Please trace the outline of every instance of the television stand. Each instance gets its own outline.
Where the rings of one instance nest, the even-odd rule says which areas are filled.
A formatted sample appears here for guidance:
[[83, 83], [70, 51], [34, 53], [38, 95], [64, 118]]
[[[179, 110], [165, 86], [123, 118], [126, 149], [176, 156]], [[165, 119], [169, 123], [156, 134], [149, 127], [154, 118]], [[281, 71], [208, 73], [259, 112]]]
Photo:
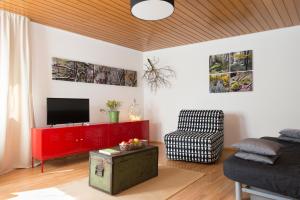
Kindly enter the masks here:
[[121, 141], [126, 141], [132, 138], [136, 138], [149, 140], [149, 120], [144, 120], [142, 121], [114, 123], [107, 123], [99, 124], [83, 125], [68, 127], [35, 128], [32, 129], [32, 168], [35, 159], [41, 161], [41, 172], [44, 172], [44, 161], [67, 156], [91, 151], [118, 145]]

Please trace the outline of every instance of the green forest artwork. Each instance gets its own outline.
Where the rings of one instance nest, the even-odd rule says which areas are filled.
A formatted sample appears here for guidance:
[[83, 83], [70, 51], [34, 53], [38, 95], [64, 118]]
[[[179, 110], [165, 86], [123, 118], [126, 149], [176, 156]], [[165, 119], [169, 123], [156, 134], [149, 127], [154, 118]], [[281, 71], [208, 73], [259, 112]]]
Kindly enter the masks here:
[[111, 85], [126, 86], [133, 87], [137, 87], [137, 71], [128, 70], [100, 65], [64, 59], [58, 58], [52, 58], [52, 80], [59, 80], [77, 82], [91, 83]]
[[238, 92], [244, 92], [253, 90], [253, 53], [251, 49], [246, 51], [235, 52], [223, 54], [213, 55], [209, 57], [209, 84], [210, 92], [213, 93]]

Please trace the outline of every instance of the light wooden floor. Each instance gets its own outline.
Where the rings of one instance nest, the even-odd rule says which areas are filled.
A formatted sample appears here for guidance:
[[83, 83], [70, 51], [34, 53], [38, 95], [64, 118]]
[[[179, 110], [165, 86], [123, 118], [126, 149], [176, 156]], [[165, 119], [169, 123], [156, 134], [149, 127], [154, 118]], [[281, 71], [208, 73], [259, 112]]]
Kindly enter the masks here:
[[[12, 193], [55, 186], [61, 184], [80, 179], [88, 176], [88, 155], [80, 155], [66, 158], [47, 161], [45, 165], [45, 172], [40, 174], [40, 167], [25, 169], [21, 169], [15, 170], [7, 174], [0, 176], [0, 200], [14, 197]], [[205, 176], [201, 178], [170, 198], [173, 200], [180, 200], [184, 199], [189, 200], [216, 200], [220, 199], [229, 200], [234, 200], [234, 183], [223, 175], [223, 160], [233, 153], [233, 151], [228, 149], [224, 150], [221, 159], [216, 163], [211, 165], [174, 161], [170, 161], [165, 158], [165, 150], [163, 144], [155, 143], [160, 148], [159, 157], [159, 164], [180, 168], [204, 172]]]

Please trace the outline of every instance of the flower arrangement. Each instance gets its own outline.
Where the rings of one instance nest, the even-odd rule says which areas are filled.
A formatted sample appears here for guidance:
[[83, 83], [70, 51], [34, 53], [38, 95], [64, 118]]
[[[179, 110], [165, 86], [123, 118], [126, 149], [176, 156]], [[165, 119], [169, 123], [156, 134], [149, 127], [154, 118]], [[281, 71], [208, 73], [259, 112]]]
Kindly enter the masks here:
[[116, 100], [108, 100], [106, 103], [106, 108], [107, 106], [108, 110], [104, 109], [100, 109], [101, 113], [102, 112], [117, 111], [120, 106], [121, 106], [121, 102]]
[[108, 117], [109, 115], [110, 122], [115, 123], [119, 121], [119, 113], [118, 109], [121, 105], [121, 102], [116, 100], [108, 100], [106, 103], [106, 105], [108, 109], [109, 110], [104, 109], [100, 109], [101, 112], [108, 112]]
[[108, 100], [106, 103], [106, 105], [109, 109], [111, 111], [115, 111], [121, 106], [121, 102], [114, 100]]

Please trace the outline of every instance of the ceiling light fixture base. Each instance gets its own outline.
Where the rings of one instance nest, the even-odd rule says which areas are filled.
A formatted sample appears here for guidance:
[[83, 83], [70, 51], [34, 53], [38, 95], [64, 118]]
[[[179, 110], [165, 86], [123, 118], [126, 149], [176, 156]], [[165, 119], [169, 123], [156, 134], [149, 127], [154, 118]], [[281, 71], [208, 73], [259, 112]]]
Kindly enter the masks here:
[[171, 16], [175, 9], [174, 2], [174, 0], [131, 0], [131, 11], [132, 15], [140, 19], [145, 20], [151, 21], [160, 20], [168, 17]]

